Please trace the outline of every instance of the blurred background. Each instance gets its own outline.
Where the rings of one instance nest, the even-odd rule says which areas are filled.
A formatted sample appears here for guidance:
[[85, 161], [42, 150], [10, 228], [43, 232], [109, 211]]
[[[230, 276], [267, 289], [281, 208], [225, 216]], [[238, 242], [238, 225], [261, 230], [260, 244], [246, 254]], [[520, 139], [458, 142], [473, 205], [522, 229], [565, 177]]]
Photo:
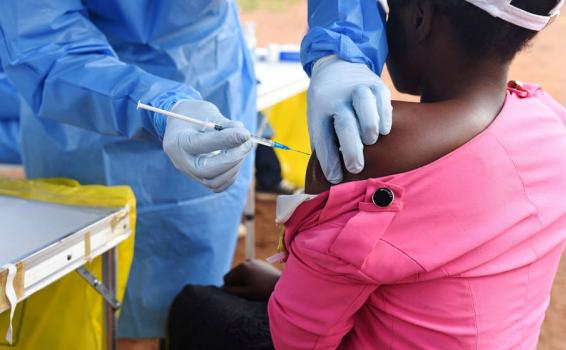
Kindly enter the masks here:
[[[543, 86], [546, 90], [562, 103], [566, 103], [566, 16], [561, 16], [545, 30], [538, 35], [531, 45], [516, 58], [509, 78], [528, 82], [534, 82]], [[285, 44], [290, 43], [300, 43], [307, 27], [307, 0], [237, 0], [241, 8], [241, 18], [243, 22], [254, 22], [256, 26], [257, 46], [264, 47], [271, 43]], [[395, 94], [396, 99], [415, 99], [411, 97]], [[384, 78], [388, 79], [387, 73]]]
[[[560, 102], [566, 104], [566, 16], [563, 15], [537, 36], [530, 46], [515, 59], [510, 74], [510, 79], [539, 84]], [[254, 22], [256, 27], [257, 47], [264, 47], [273, 43], [283, 44], [300, 43], [307, 26], [307, 0], [238, 0], [241, 7], [241, 22]], [[540, 350], [566, 350], [566, 259], [563, 259], [553, 289], [552, 298], [542, 331], [539, 347]], [[274, 225], [275, 201], [256, 197], [256, 254], [262, 259], [275, 253], [278, 230]], [[242, 261], [244, 256], [243, 241], [241, 239], [235, 263]], [[414, 100], [414, 97], [393, 92], [394, 99]], [[393, 87], [386, 72], [384, 72], [384, 78], [393, 90]], [[277, 138], [277, 128], [275, 128], [275, 138]]]

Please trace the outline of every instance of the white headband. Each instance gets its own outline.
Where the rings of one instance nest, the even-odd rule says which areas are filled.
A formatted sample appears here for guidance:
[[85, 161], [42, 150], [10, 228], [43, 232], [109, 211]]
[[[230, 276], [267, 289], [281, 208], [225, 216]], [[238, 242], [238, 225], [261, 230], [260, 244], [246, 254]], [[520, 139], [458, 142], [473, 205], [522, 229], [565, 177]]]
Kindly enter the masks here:
[[535, 31], [540, 31], [546, 27], [552, 17], [560, 15], [560, 10], [566, 0], [561, 0], [548, 16], [537, 15], [516, 7], [511, 4], [513, 0], [464, 0], [480, 8], [494, 16], [521, 27]]

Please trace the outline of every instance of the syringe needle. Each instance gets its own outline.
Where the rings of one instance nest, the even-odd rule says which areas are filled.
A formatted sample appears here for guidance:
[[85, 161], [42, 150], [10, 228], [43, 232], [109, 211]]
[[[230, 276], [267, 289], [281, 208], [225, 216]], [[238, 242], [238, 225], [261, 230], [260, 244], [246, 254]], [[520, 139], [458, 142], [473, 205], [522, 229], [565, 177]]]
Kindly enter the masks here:
[[288, 149], [290, 150], [298, 153], [303, 154], [307, 156], [311, 156], [311, 154], [309, 153], [294, 149]]

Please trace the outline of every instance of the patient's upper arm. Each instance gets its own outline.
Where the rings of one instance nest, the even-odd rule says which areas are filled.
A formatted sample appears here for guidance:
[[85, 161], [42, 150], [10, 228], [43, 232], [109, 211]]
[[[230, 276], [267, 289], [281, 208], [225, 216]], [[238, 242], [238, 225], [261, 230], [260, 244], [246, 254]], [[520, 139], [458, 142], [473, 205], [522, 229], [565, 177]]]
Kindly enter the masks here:
[[[365, 168], [360, 174], [351, 174], [343, 167], [344, 182], [380, 177], [404, 172], [414, 169], [429, 163], [452, 151], [471, 139], [486, 127], [480, 122], [469, 122], [474, 118], [463, 118], [463, 114], [470, 112], [462, 110], [460, 106], [447, 103], [428, 104], [401, 102], [393, 101], [393, 125], [391, 133], [386, 136], [381, 136], [376, 144], [364, 147]], [[315, 153], [313, 153], [307, 169], [305, 185], [305, 192], [313, 194], [320, 193], [328, 190], [331, 184], [326, 181]]]

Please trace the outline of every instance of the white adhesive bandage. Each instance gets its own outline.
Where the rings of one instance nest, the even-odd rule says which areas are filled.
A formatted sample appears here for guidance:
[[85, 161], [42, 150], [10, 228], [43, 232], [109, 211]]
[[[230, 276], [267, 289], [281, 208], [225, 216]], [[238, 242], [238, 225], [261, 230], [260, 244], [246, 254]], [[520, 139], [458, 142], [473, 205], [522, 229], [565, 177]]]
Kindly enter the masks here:
[[9, 326], [6, 335], [6, 340], [11, 345], [13, 341], [13, 328], [12, 323], [15, 312], [17, 301], [17, 297], [16, 292], [14, 286], [14, 280], [17, 273], [17, 269], [15, 265], [11, 264], [8, 264], [4, 266], [8, 271], [6, 282], [5, 291], [6, 297], [10, 305], [11, 310], [10, 311], [10, 317]]

